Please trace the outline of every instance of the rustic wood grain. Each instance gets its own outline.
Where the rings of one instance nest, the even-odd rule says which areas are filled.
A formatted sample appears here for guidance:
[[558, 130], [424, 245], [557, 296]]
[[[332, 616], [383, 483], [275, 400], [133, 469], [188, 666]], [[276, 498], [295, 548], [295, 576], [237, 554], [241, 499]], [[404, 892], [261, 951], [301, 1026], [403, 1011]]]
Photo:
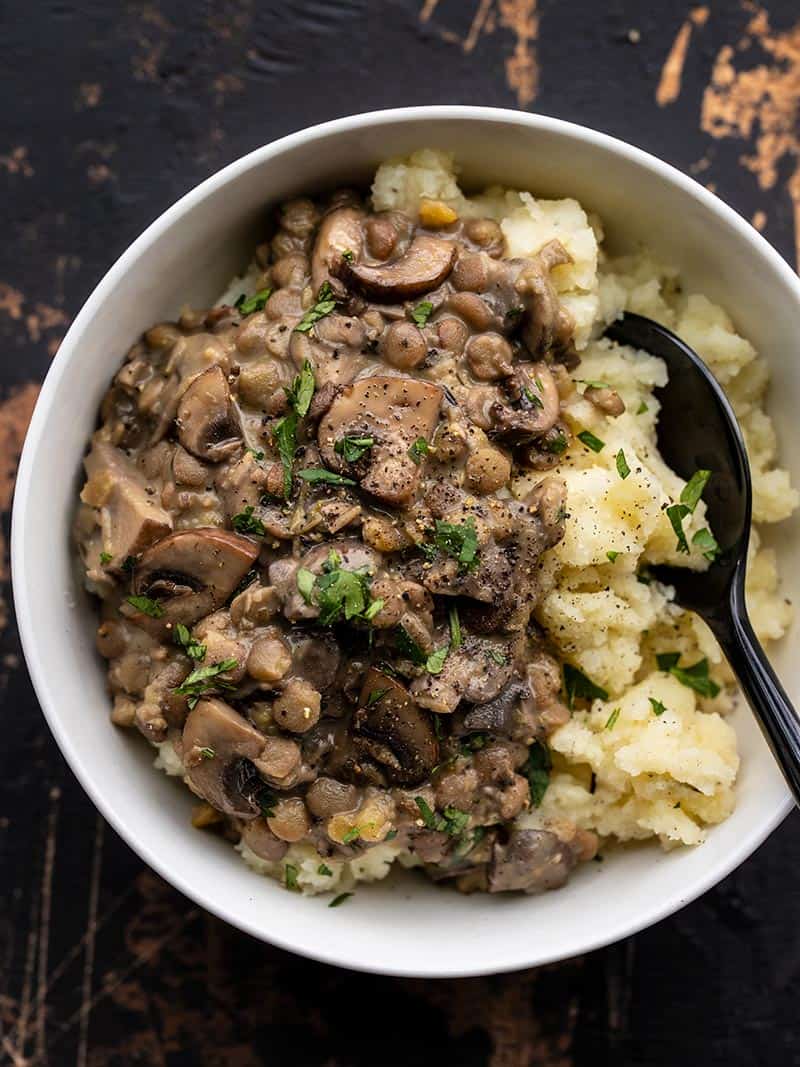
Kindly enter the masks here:
[[601, 128], [658, 153], [722, 194], [793, 262], [800, 256], [800, 11], [792, 0], [763, 4], [563, 0], [248, 0], [132, 2], [7, 1], [1, 8], [0, 208], [4, 239], [0, 248], [0, 477], [2, 610], [0, 616], [0, 1062], [22, 1065], [249, 1067], [286, 1063], [306, 1067], [368, 1067], [447, 1062], [464, 1067], [580, 1067], [610, 1063], [667, 1067], [686, 1062], [715, 1067], [800, 1064], [797, 1004], [800, 991], [800, 819], [794, 814], [745, 867], [685, 911], [627, 942], [561, 965], [494, 978], [439, 982], [365, 978], [296, 958], [249, 939], [194, 907], [145, 867], [101, 820], [68, 771], [41, 719], [21, 658], [9, 600], [6, 545], [15, 464], [40, 382], [72, 317], [106, 268], [148, 222], [196, 182], [251, 147], [312, 122], [367, 108], [447, 101], [529, 107]]

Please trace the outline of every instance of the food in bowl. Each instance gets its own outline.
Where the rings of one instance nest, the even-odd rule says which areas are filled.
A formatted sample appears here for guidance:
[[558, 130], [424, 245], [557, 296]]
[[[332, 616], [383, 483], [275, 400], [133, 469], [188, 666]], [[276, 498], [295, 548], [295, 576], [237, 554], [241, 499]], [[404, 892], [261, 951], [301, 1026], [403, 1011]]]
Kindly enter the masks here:
[[[177, 322], [152, 325], [130, 352], [105, 398], [89, 454], [75, 529], [89, 589], [101, 599], [98, 649], [107, 660], [115, 724], [135, 727], [158, 749], [157, 766], [183, 779], [202, 801], [192, 821], [228, 835], [252, 867], [304, 892], [348, 891], [359, 881], [383, 878], [396, 861], [463, 890], [535, 892], [559, 886], [603, 844], [656, 837], [664, 847], [695, 844], [732, 810], [738, 761], [735, 733], [725, 720], [733, 682], [709, 630], [647, 572], [655, 562], [705, 569], [718, 550], [701, 498], [711, 471], [680, 479], [657, 454], [655, 388], [667, 381], [662, 361], [602, 338], [603, 327], [627, 307], [666, 322], [703, 354], [734, 402], [752, 456], [755, 521], [779, 522], [797, 506], [797, 495], [776, 463], [775, 437], [763, 406], [767, 369], [723, 312], [645, 254], [614, 261], [602, 255], [602, 227], [575, 200], [538, 200], [528, 193], [497, 189], [467, 198], [446, 155], [424, 151], [380, 166], [369, 196], [349, 191], [286, 203], [253, 266], [211, 310], [184, 309]], [[779, 594], [774, 557], [754, 533], [748, 590], [754, 625], [762, 640], [781, 637], [791, 613]]]

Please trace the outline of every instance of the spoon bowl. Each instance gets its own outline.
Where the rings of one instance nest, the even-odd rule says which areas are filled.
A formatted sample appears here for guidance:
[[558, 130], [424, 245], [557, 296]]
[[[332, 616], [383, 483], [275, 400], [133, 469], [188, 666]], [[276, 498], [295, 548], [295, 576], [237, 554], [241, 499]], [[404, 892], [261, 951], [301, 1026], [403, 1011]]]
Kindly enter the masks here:
[[662, 324], [638, 314], [626, 313], [606, 330], [607, 338], [660, 357], [668, 368], [668, 383], [654, 392], [661, 406], [657, 433], [659, 450], [667, 463], [687, 481], [698, 469], [712, 472], [703, 495], [710, 527], [719, 542], [720, 552], [705, 573], [666, 565], [650, 569], [659, 581], [674, 588], [677, 603], [701, 616], [716, 636], [794, 796], [800, 805], [800, 720], [769, 663], [749, 621], [745, 599], [745, 580], [752, 507], [752, 485], [744, 440], [730, 402], [704, 362], [692, 348]]

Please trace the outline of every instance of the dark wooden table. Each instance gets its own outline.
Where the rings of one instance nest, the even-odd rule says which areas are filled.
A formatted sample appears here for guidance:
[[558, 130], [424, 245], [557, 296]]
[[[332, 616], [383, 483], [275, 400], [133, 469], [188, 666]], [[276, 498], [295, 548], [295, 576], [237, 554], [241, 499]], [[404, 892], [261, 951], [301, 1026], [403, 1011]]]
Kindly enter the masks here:
[[[253, 147], [311, 123], [359, 110], [406, 104], [464, 102], [536, 109], [603, 129], [652, 150], [721, 193], [795, 263], [800, 229], [800, 9], [795, 0], [690, 7], [687, 0], [361, 0], [130, 0], [6, 0], [0, 8], [0, 214], [4, 239], [0, 248], [0, 503], [6, 540], [15, 466], [38, 386], [66, 328], [99, 277], [146, 224], [199, 180]], [[743, 868], [683, 912], [623, 944], [556, 966], [494, 978], [438, 982], [368, 978], [308, 962], [251, 940], [193, 906], [146, 868], [104, 824], [68, 770], [42, 720], [20, 656], [3, 545], [0, 657], [0, 1063], [97, 1065], [379, 1067], [440, 1062], [493, 1067], [702, 1064], [706, 1067], [800, 1064], [800, 818], [794, 814]]]

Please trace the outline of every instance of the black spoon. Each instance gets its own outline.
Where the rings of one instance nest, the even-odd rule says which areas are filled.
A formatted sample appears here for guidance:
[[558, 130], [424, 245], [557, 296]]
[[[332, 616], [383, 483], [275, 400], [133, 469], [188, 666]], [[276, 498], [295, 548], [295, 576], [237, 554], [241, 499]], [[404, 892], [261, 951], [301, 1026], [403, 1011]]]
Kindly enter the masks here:
[[648, 318], [628, 312], [605, 331], [608, 338], [663, 358], [669, 374], [668, 385], [655, 391], [661, 406], [658, 424], [658, 444], [665, 461], [686, 480], [700, 468], [713, 472], [704, 494], [709, 522], [722, 552], [705, 573], [665, 566], [652, 568], [655, 578], [675, 588], [677, 603], [701, 616], [713, 631], [731, 667], [796, 800], [800, 805], [800, 720], [771, 667], [748, 619], [744, 590], [751, 515], [751, 480], [746, 450], [735, 415], [723, 391], [699, 356], [673, 332]]

